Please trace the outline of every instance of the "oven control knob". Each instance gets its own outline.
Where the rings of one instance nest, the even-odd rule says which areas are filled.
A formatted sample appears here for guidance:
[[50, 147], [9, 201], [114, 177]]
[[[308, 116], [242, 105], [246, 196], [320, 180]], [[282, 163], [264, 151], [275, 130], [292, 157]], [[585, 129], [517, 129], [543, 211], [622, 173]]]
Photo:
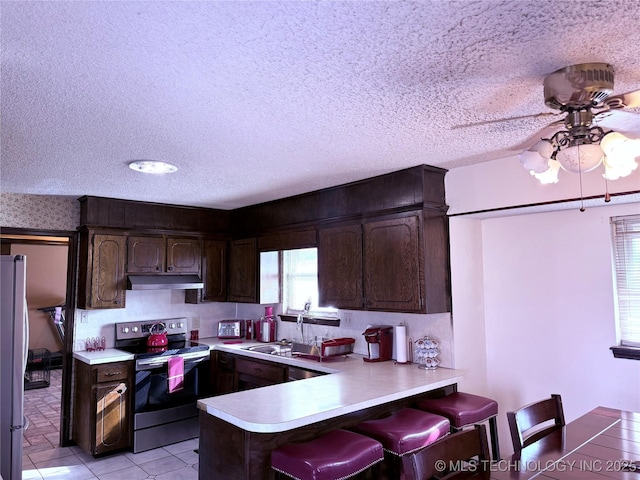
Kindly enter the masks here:
[[177, 325], [178, 328], [183, 328], [183, 323], [181, 322], [180, 321]]
[[139, 329], [138, 327], [132, 327], [132, 331], [133, 333], [137, 333]]
[[169, 326], [170, 329], [173, 329], [177, 326], [173, 323], [170, 323]]
[[127, 333], [129, 332], [129, 327], [123, 327], [122, 330], [122, 332], [126, 334]]

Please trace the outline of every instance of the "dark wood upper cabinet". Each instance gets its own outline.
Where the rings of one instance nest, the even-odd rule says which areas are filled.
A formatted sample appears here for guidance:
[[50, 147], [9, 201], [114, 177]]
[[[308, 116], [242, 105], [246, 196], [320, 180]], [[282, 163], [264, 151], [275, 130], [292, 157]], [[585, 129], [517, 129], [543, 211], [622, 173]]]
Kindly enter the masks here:
[[364, 223], [364, 260], [365, 308], [373, 310], [411, 312], [420, 312], [422, 308], [423, 276], [420, 234], [420, 215]]
[[163, 273], [184, 274], [188, 273], [199, 274], [201, 267], [201, 240], [197, 238], [183, 238], [152, 236], [129, 236], [128, 241], [128, 252], [127, 273]]
[[362, 309], [363, 302], [362, 227], [359, 223], [355, 225], [342, 226], [320, 230], [318, 236], [318, 266], [319, 302], [321, 306], [331, 306], [344, 309]]
[[258, 264], [257, 243], [256, 238], [248, 238], [250, 239], [235, 240], [230, 242], [229, 249], [229, 285], [228, 300], [231, 301], [245, 303], [257, 303], [258, 281]]
[[213, 240], [209, 239], [203, 241], [201, 266], [204, 288], [197, 290], [193, 289], [185, 291], [185, 302], [196, 304], [215, 301], [227, 301], [227, 242], [223, 240]]
[[180, 274], [189, 273], [200, 274], [202, 251], [201, 240], [197, 238], [178, 238], [168, 237], [166, 245], [167, 261], [167, 265], [166, 269], [168, 273]]
[[161, 273], [165, 271], [166, 265], [166, 242], [164, 237], [130, 236], [128, 239], [128, 251], [127, 273]]
[[80, 250], [78, 300], [78, 308], [87, 309], [125, 308], [126, 276], [125, 277], [126, 237], [122, 235], [102, 234], [86, 231], [80, 234]]
[[230, 211], [197, 207], [176, 206], [157, 203], [143, 202], [91, 196], [84, 196], [78, 199], [81, 204], [80, 226], [107, 228], [121, 228], [139, 231], [150, 229], [156, 229], [188, 232], [217, 233], [222, 233], [230, 231]]
[[203, 296], [203, 301], [225, 301], [227, 294], [227, 264], [226, 260], [227, 252], [227, 245], [225, 241], [211, 240], [205, 240], [203, 248], [203, 259], [202, 263], [203, 273], [203, 279], [205, 286]]
[[[431, 282], [428, 286], [432, 290], [427, 292], [425, 286], [425, 256], [423, 236], [421, 232], [423, 215], [419, 212], [413, 214], [401, 214], [353, 224], [321, 229], [318, 238], [318, 278], [320, 294], [320, 305], [346, 309], [418, 313], [435, 313], [448, 310], [447, 275], [441, 264], [429, 271], [438, 275], [441, 283]], [[444, 259], [448, 258], [441, 244], [431, 243], [432, 252]], [[427, 304], [424, 299], [428, 295], [433, 303]]]
[[259, 253], [317, 246], [320, 299], [321, 305], [341, 308], [420, 313], [449, 312], [451, 308], [448, 223], [444, 184], [446, 170], [425, 165], [304, 194], [228, 211], [191, 207], [184, 207], [87, 196], [81, 198], [79, 291], [78, 308], [124, 308], [126, 273], [141, 274], [202, 274], [205, 289], [186, 291], [185, 301], [196, 304], [204, 301], [259, 302]]

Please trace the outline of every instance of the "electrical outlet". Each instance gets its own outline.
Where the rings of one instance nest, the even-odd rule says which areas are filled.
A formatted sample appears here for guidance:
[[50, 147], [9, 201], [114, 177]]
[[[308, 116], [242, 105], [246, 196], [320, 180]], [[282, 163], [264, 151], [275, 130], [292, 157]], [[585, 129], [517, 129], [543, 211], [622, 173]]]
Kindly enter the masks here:
[[200, 328], [200, 318], [199, 316], [195, 316], [192, 318], [191, 327], [194, 329]]
[[344, 321], [346, 325], [350, 325], [352, 322], [352, 314], [350, 313], [345, 313], [344, 320]]
[[80, 318], [81, 323], [88, 323], [88, 311], [81, 311]]

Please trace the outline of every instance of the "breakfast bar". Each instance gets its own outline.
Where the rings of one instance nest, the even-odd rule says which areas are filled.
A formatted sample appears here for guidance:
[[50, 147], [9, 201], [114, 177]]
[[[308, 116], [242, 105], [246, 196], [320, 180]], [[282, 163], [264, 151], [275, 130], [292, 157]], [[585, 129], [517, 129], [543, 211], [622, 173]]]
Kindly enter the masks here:
[[[303, 442], [335, 429], [352, 427], [363, 420], [383, 417], [412, 404], [418, 399], [428, 395], [442, 395], [456, 390], [457, 384], [463, 377], [463, 371], [444, 368], [432, 370], [419, 369], [416, 364], [397, 364], [391, 361], [374, 363], [363, 362], [362, 356], [353, 354], [328, 361], [318, 362], [303, 359], [271, 356], [272, 361], [311, 368], [328, 374], [321, 376], [207, 398], [197, 401], [200, 412], [199, 478], [252, 479], [272, 479], [274, 475], [270, 467], [270, 451], [285, 444]], [[229, 346], [217, 346], [213, 348], [261, 359], [264, 355]]]

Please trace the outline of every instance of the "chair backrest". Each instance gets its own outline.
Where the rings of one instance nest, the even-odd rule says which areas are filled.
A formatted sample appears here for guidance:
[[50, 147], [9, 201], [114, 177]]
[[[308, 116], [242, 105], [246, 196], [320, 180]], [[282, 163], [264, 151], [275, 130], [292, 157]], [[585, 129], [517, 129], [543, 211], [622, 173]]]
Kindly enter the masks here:
[[561, 396], [557, 394], [552, 394], [551, 398], [529, 404], [513, 412], [508, 412], [507, 415], [514, 451], [517, 455], [525, 447], [537, 441], [558, 428], [564, 426], [565, 422], [562, 403]]
[[455, 478], [455, 472], [459, 470], [462, 475], [466, 473], [462, 471], [464, 461], [471, 461], [467, 468], [477, 472], [484, 472], [489, 471], [490, 455], [485, 426], [479, 423], [474, 428], [447, 435], [435, 442], [422, 449], [402, 457], [403, 467], [406, 480], [427, 480], [436, 475], [440, 478], [443, 474], [447, 474], [447, 478]]

